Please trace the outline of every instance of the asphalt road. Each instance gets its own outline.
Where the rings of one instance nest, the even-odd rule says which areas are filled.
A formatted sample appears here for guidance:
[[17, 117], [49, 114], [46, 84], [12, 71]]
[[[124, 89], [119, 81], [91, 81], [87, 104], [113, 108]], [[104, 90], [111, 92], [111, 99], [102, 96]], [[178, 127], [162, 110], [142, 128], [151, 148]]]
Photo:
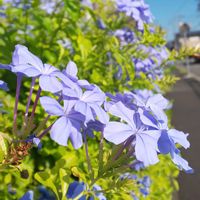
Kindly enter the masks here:
[[[186, 150], [182, 149], [183, 154], [182, 154], [184, 158], [186, 158], [195, 172], [194, 174], [186, 174], [182, 171], [179, 176], [179, 181], [180, 189], [177, 196], [178, 200], [200, 200], [200, 82], [192, 78], [187, 79], [183, 79], [179, 80], [171, 92], [167, 95], [169, 99], [172, 99], [174, 103], [173, 106], [173, 110], [172, 123], [176, 129], [184, 131], [186, 133], [190, 133], [188, 138], [191, 144], [190, 149]], [[200, 64], [196, 64], [193, 66], [191, 66], [191, 72], [196, 74], [200, 76]]]

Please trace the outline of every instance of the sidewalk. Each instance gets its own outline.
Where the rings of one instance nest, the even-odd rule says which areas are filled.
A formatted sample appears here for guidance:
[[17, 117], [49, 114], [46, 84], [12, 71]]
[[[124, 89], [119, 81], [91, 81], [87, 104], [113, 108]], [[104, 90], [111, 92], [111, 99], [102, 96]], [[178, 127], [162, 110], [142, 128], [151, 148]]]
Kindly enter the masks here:
[[179, 180], [180, 189], [178, 193], [178, 200], [200, 200], [200, 82], [193, 79], [183, 79], [178, 81], [173, 90], [167, 95], [169, 99], [173, 100], [174, 103], [173, 106], [172, 124], [176, 129], [184, 131], [186, 133], [190, 133], [188, 138], [191, 144], [191, 148], [187, 150], [182, 149], [183, 157], [187, 159], [190, 165], [194, 169], [195, 173], [191, 175], [183, 172], [180, 173]]

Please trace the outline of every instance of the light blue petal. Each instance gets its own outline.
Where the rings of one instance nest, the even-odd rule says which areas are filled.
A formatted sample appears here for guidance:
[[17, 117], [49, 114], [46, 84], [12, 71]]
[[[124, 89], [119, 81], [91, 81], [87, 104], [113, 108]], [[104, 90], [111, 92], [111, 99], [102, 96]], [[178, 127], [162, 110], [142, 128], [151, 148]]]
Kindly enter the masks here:
[[154, 115], [159, 122], [161, 126], [162, 129], [168, 129], [168, 120], [167, 116], [163, 110], [157, 106], [155, 105], [150, 105], [151, 110]]
[[88, 90], [93, 90], [95, 87], [95, 85], [91, 84], [86, 80], [78, 80], [77, 82], [79, 86]]
[[58, 143], [59, 144], [65, 146], [67, 146], [68, 139], [71, 133], [71, 128], [72, 126], [70, 122], [67, 118], [63, 116], [64, 117], [59, 118], [53, 125], [50, 131], [50, 135], [51, 139]]
[[73, 100], [77, 99], [78, 100], [80, 96], [78, 95], [82, 92], [77, 90], [80, 90], [78, 88], [76, 89], [69, 88], [65, 87], [64, 89], [63, 87], [62, 94], [63, 92], [63, 96], [64, 98], [75, 99]]
[[31, 65], [27, 64], [19, 64], [21, 65], [13, 66], [12, 68], [12, 72], [17, 73], [21, 73], [29, 77], [35, 77], [40, 75], [41, 73], [38, 69]]
[[74, 106], [76, 104], [77, 100], [63, 100], [64, 102], [64, 110], [65, 114], [71, 113], [70, 112]]
[[0, 89], [2, 89], [6, 91], [10, 90], [9, 89], [7, 85], [7, 83], [3, 82], [5, 81], [0, 80]]
[[16, 66], [23, 64], [28, 64], [33, 66], [40, 71], [43, 69], [43, 64], [41, 60], [36, 56], [30, 52], [29, 52], [28, 48], [22, 45], [19, 45], [19, 44], [15, 46], [15, 49], [13, 53], [12, 60], [12, 64]]
[[98, 118], [98, 120], [104, 124], [107, 124], [109, 122], [109, 118], [108, 114], [104, 111], [105, 110], [98, 105], [94, 104], [89, 104], [89, 105], [94, 111]]
[[156, 138], [154, 134], [153, 138], [150, 133], [141, 133], [136, 135], [136, 141], [135, 152], [137, 160], [138, 160], [144, 163], [144, 166], [147, 166], [155, 164], [160, 161], [159, 160], [157, 154], [157, 136]]
[[61, 91], [63, 87], [60, 81], [59, 82], [57, 78], [50, 75], [41, 75], [39, 79], [39, 84], [40, 86], [43, 91], [48, 91], [54, 93]]
[[170, 129], [168, 132], [169, 136], [173, 139], [174, 142], [179, 144], [185, 148], [186, 149], [190, 147], [190, 144], [188, 140], [187, 139], [188, 134], [185, 134], [184, 132], [176, 130], [177, 129]]
[[123, 142], [130, 137], [130, 136], [135, 134], [135, 133], [131, 126], [118, 122], [110, 122], [105, 126], [104, 131], [104, 138], [110, 142], [111, 142], [115, 144], [119, 144]]
[[93, 90], [89, 90], [84, 92], [81, 98], [81, 102], [82, 101], [89, 103], [95, 103], [99, 105], [102, 105], [105, 100], [105, 96], [106, 97], [104, 93], [96, 86]]
[[80, 148], [83, 144], [82, 135], [76, 128], [72, 127], [72, 131], [69, 137], [70, 137], [71, 142], [74, 148], [76, 149]]
[[139, 107], [138, 111], [140, 115], [140, 118], [143, 124], [153, 127], [157, 129], [158, 129], [157, 122], [153, 116], [149, 113], [145, 111], [140, 108]]
[[109, 111], [111, 114], [120, 118], [129, 124], [132, 128], [134, 130], [136, 129], [136, 125], [134, 123], [133, 117], [135, 113], [135, 111], [131, 110], [125, 106], [120, 102], [118, 102], [116, 103], [111, 106], [110, 105]]
[[173, 151], [174, 149], [174, 145], [173, 141], [171, 141], [167, 132], [168, 131], [162, 131], [160, 138], [158, 140], [158, 148], [160, 152], [160, 153], [165, 154], [167, 154]]
[[34, 194], [35, 193], [31, 190], [30, 190], [24, 194], [19, 200], [33, 200]]
[[42, 74], [50, 75], [51, 73], [52, 77], [55, 72], [59, 72], [59, 70], [53, 66], [48, 64], [44, 64], [43, 71], [42, 69]]
[[40, 97], [40, 102], [42, 106], [48, 114], [55, 116], [60, 116], [64, 115], [64, 112], [62, 106], [54, 99], [50, 97], [44, 96], [45, 97]]
[[89, 105], [86, 103], [81, 101], [77, 101], [77, 103], [75, 105], [74, 109], [78, 112], [79, 112], [85, 116], [86, 117], [86, 121], [85, 121], [86, 123], [90, 121], [91, 120], [95, 121], [93, 120], [95, 120], [91, 109]]
[[155, 105], [161, 109], [162, 109], [162, 110], [167, 108], [169, 104], [169, 101], [160, 94], [156, 94], [152, 96], [148, 99], [146, 106], [152, 107], [151, 106], [151, 105]]
[[11, 65], [1, 64], [0, 62], [0, 69], [2, 69], [11, 70], [12, 66]]
[[188, 162], [179, 155], [175, 153], [174, 152], [172, 159], [173, 162], [181, 169], [182, 169], [188, 173], [193, 173], [193, 169], [189, 166]]
[[66, 69], [66, 73], [72, 77], [76, 77], [77, 75], [78, 70], [76, 65], [73, 61], [69, 61], [69, 63], [67, 65]]

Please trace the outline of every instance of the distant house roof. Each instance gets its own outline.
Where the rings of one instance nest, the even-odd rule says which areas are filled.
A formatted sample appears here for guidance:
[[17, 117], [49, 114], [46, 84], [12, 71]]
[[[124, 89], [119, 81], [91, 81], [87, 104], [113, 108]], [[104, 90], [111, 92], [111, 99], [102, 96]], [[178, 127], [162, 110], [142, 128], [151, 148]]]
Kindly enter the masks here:
[[[187, 37], [196, 36], [200, 36], [200, 31], [190, 31], [187, 35]], [[184, 36], [180, 33], [177, 33], [175, 36], [175, 38], [179, 38]]]

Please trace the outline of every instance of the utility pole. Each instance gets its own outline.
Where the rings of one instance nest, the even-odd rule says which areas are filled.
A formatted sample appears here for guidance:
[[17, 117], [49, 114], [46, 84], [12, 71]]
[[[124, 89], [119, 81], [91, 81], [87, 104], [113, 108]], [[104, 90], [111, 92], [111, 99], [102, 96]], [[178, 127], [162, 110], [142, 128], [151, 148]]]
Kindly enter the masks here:
[[[179, 28], [180, 35], [184, 36], [183, 37], [184, 42], [184, 46], [187, 47], [188, 37], [188, 35], [190, 31], [190, 26], [186, 23], [180, 23]], [[190, 66], [189, 57], [187, 56], [185, 61], [186, 61], [187, 76], [190, 77], [191, 73]]]

